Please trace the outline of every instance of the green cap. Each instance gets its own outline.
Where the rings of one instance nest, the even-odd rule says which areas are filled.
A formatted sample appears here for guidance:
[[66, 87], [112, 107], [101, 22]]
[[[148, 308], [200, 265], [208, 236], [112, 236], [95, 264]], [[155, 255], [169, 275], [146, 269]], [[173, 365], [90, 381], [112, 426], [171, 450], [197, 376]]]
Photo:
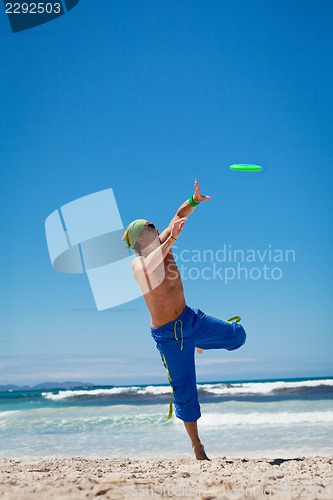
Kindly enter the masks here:
[[127, 247], [125, 248], [132, 248], [134, 247], [138, 237], [140, 234], [142, 230], [149, 221], [144, 219], [139, 219], [132, 221], [127, 227], [123, 235], [122, 240], [126, 242], [127, 243]]

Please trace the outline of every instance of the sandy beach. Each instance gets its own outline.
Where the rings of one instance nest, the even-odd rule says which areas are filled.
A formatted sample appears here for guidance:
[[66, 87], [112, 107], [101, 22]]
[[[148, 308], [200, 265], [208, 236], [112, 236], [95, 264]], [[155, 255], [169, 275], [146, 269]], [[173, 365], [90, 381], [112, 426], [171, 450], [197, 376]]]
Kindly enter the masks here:
[[195, 498], [208, 500], [214, 498], [237, 499], [272, 497], [286, 499], [302, 498], [331, 500], [333, 496], [333, 457], [315, 457], [311, 458], [297, 457], [290, 459], [277, 458], [273, 459], [215, 458], [210, 462], [201, 462], [191, 458], [163, 459], [91, 459], [76, 457], [61, 459], [52, 458], [30, 459], [0, 459], [0, 495], [2, 499], [20, 500], [45, 499], [50, 497], [54, 499], [86, 499], [101, 497], [109, 499], [132, 498]]

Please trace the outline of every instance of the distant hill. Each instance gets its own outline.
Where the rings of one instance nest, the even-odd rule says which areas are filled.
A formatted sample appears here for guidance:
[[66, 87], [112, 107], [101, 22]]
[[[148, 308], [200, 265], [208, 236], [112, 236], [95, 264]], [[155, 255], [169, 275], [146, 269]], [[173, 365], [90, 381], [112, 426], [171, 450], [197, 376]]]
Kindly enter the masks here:
[[46, 382], [32, 386], [25, 385], [21, 386], [11, 384], [5, 385], [0, 385], [0, 392], [10, 391], [21, 391], [51, 389], [66, 389], [94, 387], [95, 384], [83, 382], [75, 381], [67, 381], [65, 382]]

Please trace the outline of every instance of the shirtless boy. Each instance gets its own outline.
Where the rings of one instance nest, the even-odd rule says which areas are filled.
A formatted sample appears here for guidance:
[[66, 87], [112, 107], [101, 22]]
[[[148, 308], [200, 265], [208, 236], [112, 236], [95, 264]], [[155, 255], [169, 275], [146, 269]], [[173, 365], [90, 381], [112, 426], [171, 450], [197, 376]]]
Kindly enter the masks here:
[[193, 447], [195, 456], [199, 460], [209, 460], [198, 435], [197, 421], [201, 416], [196, 384], [195, 361], [195, 347], [200, 353], [204, 349], [226, 349], [230, 351], [239, 348], [245, 343], [246, 335], [244, 328], [240, 325], [238, 317], [227, 321], [218, 319], [207, 315], [199, 309], [193, 309], [186, 304], [181, 277], [172, 253], [172, 246], [181, 235], [185, 223], [198, 205], [212, 198], [202, 195], [197, 179], [195, 181], [193, 195], [180, 206], [167, 228], [159, 234], [158, 229], [148, 220], [138, 219], [130, 223], [123, 236], [129, 247], [134, 249], [137, 255], [132, 262], [132, 270], [135, 278], [140, 286], [150, 313], [151, 334], [155, 341], [168, 375], [169, 382], [172, 387], [176, 416], [183, 421]]

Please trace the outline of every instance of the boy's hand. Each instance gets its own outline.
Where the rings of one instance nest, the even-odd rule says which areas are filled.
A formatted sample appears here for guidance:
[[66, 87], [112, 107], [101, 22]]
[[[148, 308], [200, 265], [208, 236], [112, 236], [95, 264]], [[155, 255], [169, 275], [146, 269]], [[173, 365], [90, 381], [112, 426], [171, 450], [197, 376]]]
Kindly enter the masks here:
[[211, 198], [210, 196], [205, 196], [201, 194], [201, 192], [197, 179], [195, 179], [194, 186], [194, 190], [193, 199], [195, 203], [199, 203], [208, 200], [212, 199]]
[[176, 239], [179, 237], [182, 231], [184, 225], [186, 220], [188, 220], [187, 217], [182, 217], [174, 222], [171, 231], [171, 235]]

